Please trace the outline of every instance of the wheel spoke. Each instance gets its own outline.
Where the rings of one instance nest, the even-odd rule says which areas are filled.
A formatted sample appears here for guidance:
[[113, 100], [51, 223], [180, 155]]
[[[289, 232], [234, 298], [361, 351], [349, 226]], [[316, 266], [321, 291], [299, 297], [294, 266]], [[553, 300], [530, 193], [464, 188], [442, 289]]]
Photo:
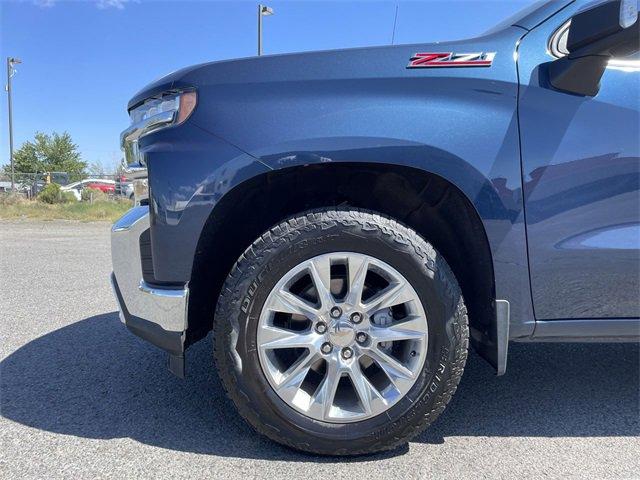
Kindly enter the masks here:
[[279, 395], [287, 399], [292, 400], [295, 396], [313, 364], [317, 361], [319, 357], [317, 353], [312, 351], [308, 351], [302, 355], [299, 359], [284, 372], [280, 381], [276, 389]]
[[317, 317], [319, 311], [310, 303], [298, 296], [284, 289], [280, 289], [270, 300], [268, 308], [273, 311], [301, 315], [312, 320]]
[[377, 402], [386, 403], [381, 395], [369, 381], [363, 373], [359, 362], [355, 361], [352, 365], [349, 371], [349, 376], [360, 401], [364, 413], [368, 415], [372, 413], [372, 405]]
[[309, 263], [309, 269], [321, 306], [322, 310], [328, 310], [334, 303], [333, 295], [331, 293], [331, 270], [330, 257], [321, 257], [311, 260]]
[[368, 355], [375, 360], [378, 365], [385, 373], [391, 382], [395, 385], [397, 389], [400, 389], [403, 383], [409, 381], [413, 378], [413, 374], [410, 369], [401, 364], [399, 361], [375, 347], [368, 352]]
[[364, 307], [368, 315], [372, 315], [380, 310], [405, 303], [414, 299], [414, 295], [408, 283], [401, 280], [392, 285], [376, 295], [376, 296], [368, 300]]
[[423, 340], [426, 336], [425, 321], [423, 317], [417, 316], [410, 316], [410, 317], [386, 327], [380, 327], [373, 325], [369, 333], [375, 343], [384, 342], [388, 342], [404, 340]]
[[345, 301], [352, 305], [360, 305], [366, 277], [369, 267], [369, 261], [367, 257], [353, 256], [348, 256], [348, 292]]
[[326, 419], [330, 417], [333, 404], [341, 373], [337, 363], [334, 359], [327, 361], [327, 367], [324, 378], [315, 395], [313, 396], [309, 410], [322, 419]]
[[307, 348], [314, 349], [314, 341], [316, 337], [315, 333], [303, 332], [297, 332], [273, 326], [262, 326], [260, 333], [260, 348], [267, 350], [289, 348]]

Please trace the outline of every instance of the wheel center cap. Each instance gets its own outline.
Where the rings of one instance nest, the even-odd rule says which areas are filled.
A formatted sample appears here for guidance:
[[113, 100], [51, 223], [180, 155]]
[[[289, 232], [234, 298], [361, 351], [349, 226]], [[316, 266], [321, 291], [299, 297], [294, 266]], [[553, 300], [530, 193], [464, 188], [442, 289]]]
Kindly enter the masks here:
[[355, 330], [349, 320], [339, 319], [332, 323], [329, 329], [329, 337], [332, 344], [341, 347], [349, 346], [355, 340]]

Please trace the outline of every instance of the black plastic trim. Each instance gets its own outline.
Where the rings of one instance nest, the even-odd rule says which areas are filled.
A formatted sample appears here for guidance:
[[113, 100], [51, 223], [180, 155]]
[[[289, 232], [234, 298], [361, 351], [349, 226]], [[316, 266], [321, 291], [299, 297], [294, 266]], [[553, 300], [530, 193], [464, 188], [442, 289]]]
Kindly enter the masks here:
[[148, 283], [151, 284], [155, 283], [151, 242], [150, 229], [147, 229], [140, 235], [139, 242], [141, 265], [143, 280]]

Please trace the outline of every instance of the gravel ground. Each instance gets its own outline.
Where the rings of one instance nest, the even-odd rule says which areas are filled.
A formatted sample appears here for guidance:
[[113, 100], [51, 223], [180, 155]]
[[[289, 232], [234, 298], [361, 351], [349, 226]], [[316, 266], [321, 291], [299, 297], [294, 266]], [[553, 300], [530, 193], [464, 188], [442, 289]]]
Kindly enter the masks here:
[[130, 334], [119, 322], [107, 279], [110, 271], [108, 224], [0, 222], [0, 307], [3, 312], [0, 359], [0, 478], [219, 478], [395, 478], [640, 478], [639, 345], [511, 344], [508, 373], [498, 379], [480, 358], [472, 354], [458, 392], [444, 414], [428, 431], [400, 450], [381, 456], [346, 459], [312, 457], [288, 450], [256, 435], [235, 415], [213, 371], [210, 337], [191, 348], [187, 357], [188, 378], [181, 382], [166, 371], [164, 354]]

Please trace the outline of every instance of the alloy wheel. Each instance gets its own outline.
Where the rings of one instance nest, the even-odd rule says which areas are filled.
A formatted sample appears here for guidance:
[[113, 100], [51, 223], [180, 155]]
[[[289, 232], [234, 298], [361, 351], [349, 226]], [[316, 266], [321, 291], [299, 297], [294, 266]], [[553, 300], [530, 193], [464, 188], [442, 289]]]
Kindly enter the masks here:
[[257, 335], [258, 353], [262, 369], [271, 386], [281, 399], [300, 413], [317, 420], [336, 423], [361, 421], [383, 413], [407, 394], [417, 379], [426, 358], [428, 336], [425, 310], [415, 290], [402, 274], [386, 263], [372, 256], [350, 252], [337, 252], [318, 256], [303, 262], [288, 271], [272, 289], [261, 311]]

